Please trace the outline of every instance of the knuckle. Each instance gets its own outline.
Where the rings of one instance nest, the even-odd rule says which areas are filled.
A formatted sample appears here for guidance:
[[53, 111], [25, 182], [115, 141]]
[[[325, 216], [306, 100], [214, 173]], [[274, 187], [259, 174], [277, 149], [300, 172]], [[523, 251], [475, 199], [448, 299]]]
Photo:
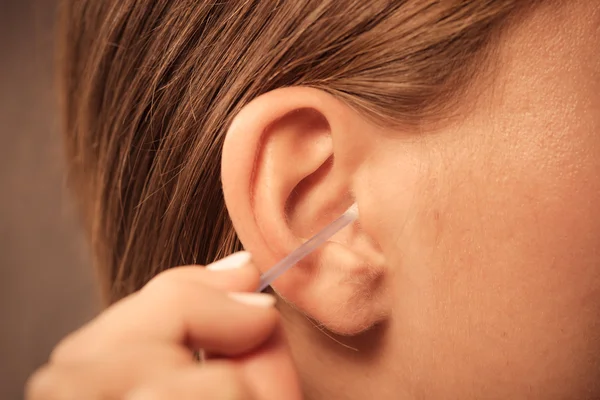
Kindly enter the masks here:
[[94, 356], [101, 352], [106, 350], [101, 341], [93, 340], [94, 331], [93, 322], [80, 328], [76, 331], [71, 333], [58, 342], [50, 354], [48, 362], [52, 365], [59, 365], [66, 366], [75, 363], [81, 362]]
[[159, 295], [167, 297], [172, 297], [181, 291], [182, 281], [179, 277], [178, 271], [172, 269], [159, 273], [145, 285], [141, 292], [143, 294]]
[[76, 349], [80, 346], [77, 345], [78, 341], [76, 339], [74, 334], [71, 334], [60, 341], [55, 347], [52, 351], [49, 358], [51, 362], [62, 362], [70, 360], [76, 357], [80, 352]]
[[43, 400], [55, 398], [57, 392], [55, 382], [55, 377], [52, 368], [48, 366], [44, 366], [35, 372], [27, 381], [25, 387], [25, 400]]
[[153, 277], [146, 285], [145, 288], [151, 287], [155, 285], [162, 284], [165, 282], [170, 282], [177, 278], [180, 275], [181, 271], [178, 267], [174, 268], [170, 268], [160, 272]]
[[146, 284], [142, 290], [143, 291], [165, 290], [165, 289], [173, 289], [173, 286], [177, 287], [181, 286], [183, 282], [186, 282], [185, 275], [190, 272], [188, 268], [182, 267], [177, 267], [168, 269], [159, 273], [155, 276]]
[[198, 284], [194, 284], [186, 277], [186, 272], [178, 268], [174, 268], [162, 272], [148, 282], [140, 293], [162, 303], [174, 306], [182, 306], [189, 303], [189, 301], [196, 300], [202, 291], [208, 290], [207, 287]]

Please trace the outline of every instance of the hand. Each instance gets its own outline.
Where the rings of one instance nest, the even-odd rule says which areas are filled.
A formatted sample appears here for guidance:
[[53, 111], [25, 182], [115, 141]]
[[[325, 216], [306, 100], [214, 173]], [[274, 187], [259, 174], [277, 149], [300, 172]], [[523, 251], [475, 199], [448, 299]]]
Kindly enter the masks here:
[[[249, 293], [258, 286], [259, 273], [249, 262], [248, 253], [237, 253], [206, 268], [195, 266], [173, 268], [159, 274], [141, 290], [110, 307], [94, 320], [62, 341], [53, 352], [48, 364], [33, 375], [28, 384], [26, 397], [32, 400], [108, 399], [148, 400], [171, 399], [252, 399], [256, 400], [301, 399], [299, 386], [291, 358], [280, 331], [279, 316], [273, 305], [276, 300], [270, 295]], [[205, 349], [210, 355], [217, 355], [200, 364], [192, 358], [192, 349]]]

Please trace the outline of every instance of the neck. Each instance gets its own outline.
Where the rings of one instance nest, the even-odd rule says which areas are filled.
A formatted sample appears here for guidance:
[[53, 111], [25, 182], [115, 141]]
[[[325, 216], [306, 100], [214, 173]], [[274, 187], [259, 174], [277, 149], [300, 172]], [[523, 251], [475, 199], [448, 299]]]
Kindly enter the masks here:
[[354, 399], [377, 398], [385, 399], [392, 398], [397, 399], [402, 392], [399, 387], [390, 387], [390, 382], [399, 382], [395, 386], [399, 386], [401, 380], [395, 373], [392, 362], [394, 351], [388, 347], [394, 342], [388, 340], [390, 333], [387, 325], [383, 324], [375, 327], [357, 336], [347, 337], [336, 335], [319, 327], [312, 321], [288, 305], [283, 304], [279, 307], [283, 316], [283, 323], [286, 334], [303, 386], [306, 400], [335, 399]]

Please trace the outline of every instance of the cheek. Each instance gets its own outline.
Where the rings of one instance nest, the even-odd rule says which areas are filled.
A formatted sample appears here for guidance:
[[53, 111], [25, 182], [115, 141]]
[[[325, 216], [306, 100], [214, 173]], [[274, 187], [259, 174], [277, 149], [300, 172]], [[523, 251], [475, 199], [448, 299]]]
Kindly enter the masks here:
[[[483, 149], [481, 157], [454, 158], [441, 169], [443, 193], [438, 199], [427, 195], [437, 191], [429, 186], [423, 193], [424, 202], [439, 210], [440, 221], [436, 222], [425, 211], [414, 228], [413, 236], [420, 239], [411, 243], [408, 253], [414, 257], [406, 264], [415, 267], [415, 274], [432, 289], [429, 294], [415, 293], [415, 304], [429, 304], [423, 320], [424, 331], [434, 336], [450, 331], [448, 342], [438, 349], [461, 370], [460, 355], [474, 358], [471, 374], [479, 370], [493, 370], [497, 379], [511, 381], [522, 375], [543, 385], [549, 380], [569, 377], [575, 382], [600, 361], [599, 335], [600, 309], [600, 165], [573, 137], [557, 134], [554, 142], [550, 132], [544, 131], [545, 139], [537, 138], [528, 130], [515, 130], [513, 135], [478, 148]], [[422, 257], [426, 248], [433, 249], [429, 256]], [[501, 367], [510, 362], [511, 369]], [[518, 138], [534, 138], [527, 142]]]
[[[494, 371], [492, 379], [514, 382], [519, 376], [542, 382], [571, 374], [575, 364], [589, 369], [600, 357], [598, 342], [600, 316], [600, 134], [584, 134], [573, 128], [555, 126], [554, 134], [544, 127], [534, 125], [505, 127], [508, 134], [499, 133], [492, 139], [468, 132], [457, 132], [452, 141], [432, 139], [419, 144], [391, 143], [359, 176], [357, 193], [364, 209], [360, 211], [366, 228], [379, 243], [392, 270], [397, 322], [402, 332], [402, 357], [417, 376], [430, 376], [439, 371], [440, 379], [457, 380], [484, 371]], [[442, 154], [431, 149], [444, 149]]]
[[[600, 114], [597, 5], [592, 2], [572, 2], [595, 10], [595, 23], [540, 20], [540, 30], [549, 29], [552, 33], [535, 36], [532, 28], [522, 31], [522, 43], [509, 48], [504, 76], [497, 79], [504, 84], [486, 92], [485, 99], [475, 107], [458, 130], [409, 141], [385, 140], [358, 177], [356, 190], [363, 224], [385, 253], [395, 305], [393, 325], [397, 359], [404, 377], [433, 397], [437, 388], [445, 388], [446, 393], [462, 393], [456, 388], [491, 389], [500, 398], [515, 398], [514, 393], [530, 393], [537, 398], [582, 398], [574, 388], [597, 388], [600, 360]], [[574, 37], [563, 37], [555, 26], [577, 26]], [[565, 396], [547, 395], [554, 389]], [[487, 398], [467, 393], [469, 398]]]

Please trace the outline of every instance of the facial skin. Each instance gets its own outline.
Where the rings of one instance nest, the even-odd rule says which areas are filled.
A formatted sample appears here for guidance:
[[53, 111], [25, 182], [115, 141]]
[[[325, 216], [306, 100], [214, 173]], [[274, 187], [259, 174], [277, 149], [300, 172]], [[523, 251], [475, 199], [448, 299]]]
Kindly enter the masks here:
[[[308, 398], [511, 399], [583, 399], [600, 397], [600, 113], [600, 4], [592, 0], [569, 2], [569, 8], [544, 4], [505, 33], [489, 67], [473, 84], [452, 118], [436, 126], [424, 126], [419, 132], [379, 126], [338, 100], [316, 89], [289, 88], [266, 94], [240, 113], [228, 134], [223, 157], [223, 185], [228, 208], [242, 242], [264, 270], [356, 200], [360, 211], [359, 226], [339, 235], [319, 252], [278, 280], [273, 287], [285, 301], [281, 307], [289, 340]], [[341, 336], [315, 329], [316, 324]]]

